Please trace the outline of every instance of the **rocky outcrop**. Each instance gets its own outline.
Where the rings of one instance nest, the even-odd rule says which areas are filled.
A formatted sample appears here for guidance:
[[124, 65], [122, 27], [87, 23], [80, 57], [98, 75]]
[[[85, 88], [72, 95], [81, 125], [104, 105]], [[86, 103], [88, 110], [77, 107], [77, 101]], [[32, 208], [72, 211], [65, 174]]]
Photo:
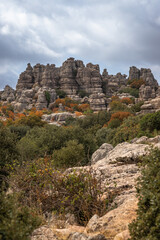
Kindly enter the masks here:
[[156, 89], [154, 87], [150, 86], [148, 86], [142, 85], [139, 90], [139, 96], [140, 102], [142, 100], [146, 100], [155, 98], [156, 96]]
[[59, 113], [54, 113], [47, 115], [48, 114], [42, 115], [42, 120], [48, 122], [48, 123], [60, 126], [61, 124], [65, 123], [65, 120], [70, 117], [71, 117], [75, 118], [76, 116], [77, 115], [67, 112], [63, 112]]
[[134, 80], [138, 80], [140, 79], [144, 81], [146, 83], [140, 87], [139, 92], [139, 96], [140, 100], [145, 100], [152, 99], [156, 97], [158, 87], [158, 83], [155, 79], [150, 69], [143, 68], [139, 69], [133, 66], [134, 67], [130, 67], [129, 75], [129, 79], [130, 81]]
[[129, 75], [129, 80], [137, 80], [141, 79], [145, 81], [145, 85], [150, 86], [156, 88], [158, 87], [158, 84], [153, 75], [150, 69], [144, 68], [139, 69], [134, 66], [132, 66], [131, 68], [130, 66]]
[[99, 111], [106, 110], [107, 104], [105, 94], [103, 93], [94, 92], [91, 96], [90, 94], [89, 100], [90, 108], [94, 111]]
[[0, 97], [2, 101], [6, 101], [9, 102], [9, 103], [14, 101], [15, 99], [15, 90], [8, 85], [6, 85], [4, 89], [5, 90], [1, 92], [1, 96]]
[[16, 92], [7, 85], [5, 89], [0, 95], [2, 101], [7, 101], [13, 103], [18, 111], [22, 111], [24, 109], [29, 109], [32, 107], [37, 107], [39, 110], [50, 106], [45, 97], [45, 93], [46, 91], [50, 93], [50, 103], [53, 103], [56, 97], [56, 91], [60, 90], [66, 93], [68, 97], [70, 97], [75, 100], [79, 101], [83, 100], [80, 97], [89, 96], [88, 100], [91, 104], [91, 108], [95, 111], [106, 110], [107, 106], [109, 102], [109, 98], [113, 95], [117, 95], [120, 89], [124, 89], [127, 85], [128, 80], [143, 79], [146, 85], [142, 85], [139, 92], [139, 96], [140, 100], [146, 100], [155, 98], [156, 96], [160, 96], [160, 89], [158, 88], [158, 84], [153, 75], [150, 69], [141, 68], [140, 70], [135, 67], [131, 67], [129, 73], [129, 78], [124, 74], [118, 73], [115, 75], [109, 75], [106, 69], [104, 69], [103, 74], [100, 73], [100, 69], [98, 64], [89, 63], [85, 65], [81, 60], [76, 60], [73, 58], [68, 58], [62, 65], [61, 67], [56, 67], [55, 64], [49, 64], [45, 65], [37, 64], [33, 67], [28, 63], [26, 70], [20, 74], [16, 88]]
[[160, 97], [156, 97], [156, 98], [149, 101], [145, 101], [143, 105], [141, 107], [141, 111], [138, 113], [141, 114], [151, 113], [155, 112], [160, 111]]
[[91, 158], [91, 164], [94, 164], [100, 160], [107, 156], [108, 152], [112, 150], [113, 148], [113, 146], [111, 144], [105, 143], [103, 144], [102, 144], [100, 148], [96, 151], [94, 152]]
[[90, 94], [95, 91], [102, 92], [102, 81], [99, 67], [98, 65], [94, 65], [90, 63], [85, 66], [82, 61], [78, 60], [74, 60], [74, 58], [69, 58], [63, 63], [61, 67], [56, 68], [54, 64], [47, 64], [46, 66], [38, 64], [33, 67], [29, 64], [24, 72], [20, 74], [20, 76], [16, 88], [18, 92], [24, 89], [30, 89], [36, 86], [41, 87], [46, 87], [54, 89], [58, 89], [62, 90], [68, 94], [66, 95], [77, 95], [80, 90], [84, 90], [85, 92]]
[[111, 96], [116, 94], [120, 88], [120, 87], [122, 88], [126, 86], [127, 84], [127, 75], [123, 74], [123, 75], [120, 73], [115, 74], [117, 75], [109, 75], [106, 69], [105, 68], [102, 74], [103, 85], [103, 89], [104, 93], [108, 96], [106, 97], [111, 97]]

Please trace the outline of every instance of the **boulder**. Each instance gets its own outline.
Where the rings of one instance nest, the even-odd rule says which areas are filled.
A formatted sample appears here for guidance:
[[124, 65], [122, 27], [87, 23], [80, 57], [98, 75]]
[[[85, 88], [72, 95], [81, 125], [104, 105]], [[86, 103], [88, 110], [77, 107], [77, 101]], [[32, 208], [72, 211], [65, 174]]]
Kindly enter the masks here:
[[109, 152], [105, 158], [99, 161], [95, 164], [97, 167], [104, 166], [107, 164], [110, 164], [118, 162], [132, 163], [136, 163], [139, 159], [139, 157], [146, 155], [148, 146], [147, 144], [138, 144], [125, 142], [117, 145], [113, 150], [109, 151]]
[[91, 164], [94, 164], [105, 157], [107, 156], [105, 155], [109, 154], [107, 153], [113, 149], [113, 146], [111, 144], [105, 143], [103, 144], [102, 144], [100, 148], [94, 152], [91, 158]]
[[57, 236], [55, 235], [52, 229], [51, 229], [47, 226], [43, 226], [33, 231], [31, 238], [33, 240], [58, 240]]
[[130, 237], [129, 231], [127, 230], [124, 231], [120, 233], [115, 236], [114, 240], [128, 240]]
[[[137, 204], [137, 200], [135, 194], [130, 194], [130, 196], [118, 207], [110, 211], [102, 217], [97, 220], [96, 221], [96, 231], [94, 231], [94, 235], [96, 232], [97, 234], [100, 233], [106, 237], [106, 238], [110, 239], [114, 238], [117, 234], [128, 229], [128, 224], [132, 222], [136, 217]], [[93, 229], [87, 225], [86, 229], [86, 233], [92, 233], [93, 231]]]

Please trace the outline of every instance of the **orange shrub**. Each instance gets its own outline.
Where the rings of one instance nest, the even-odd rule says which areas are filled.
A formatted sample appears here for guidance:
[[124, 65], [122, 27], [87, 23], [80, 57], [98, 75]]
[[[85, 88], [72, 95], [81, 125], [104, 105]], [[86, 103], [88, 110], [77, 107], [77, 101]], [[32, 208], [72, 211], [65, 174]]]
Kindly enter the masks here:
[[128, 104], [132, 104], [133, 103], [131, 99], [127, 97], [125, 97], [120, 100], [122, 104], [123, 103], [124, 103], [128, 105]]
[[5, 114], [6, 114], [7, 110], [7, 106], [2, 106], [1, 109], [2, 113]]
[[77, 112], [76, 110], [75, 114], [77, 117], [83, 115], [81, 112]]
[[89, 109], [90, 109], [90, 105], [88, 104], [83, 104], [79, 105], [79, 110], [83, 112]]
[[21, 113], [17, 113], [16, 116], [17, 119], [21, 119], [21, 118], [25, 117], [25, 114]]
[[53, 108], [52, 112], [53, 110], [53, 114], [54, 113], [58, 111], [58, 108]]
[[33, 113], [31, 113], [31, 115], [35, 115], [39, 117], [42, 117], [43, 113], [43, 111], [38, 110]]
[[120, 101], [119, 97], [117, 96], [112, 96], [111, 99], [113, 101]]
[[57, 106], [57, 108], [60, 103], [64, 106], [65, 104], [65, 99], [61, 99], [59, 98], [55, 100], [55, 106]]
[[13, 120], [15, 117], [14, 113], [12, 111], [8, 111], [8, 114], [9, 118]]
[[111, 117], [110, 121], [114, 119], [119, 119], [121, 121], [125, 120], [123, 119], [130, 117], [128, 116], [132, 116], [133, 115], [129, 112], [115, 112], [117, 113], [113, 113], [111, 116]]
[[69, 107], [65, 107], [65, 110], [69, 112], [74, 112], [74, 110], [73, 109]]
[[136, 80], [131, 83], [130, 86], [133, 88], [139, 89], [144, 83], [145, 85], [145, 81], [142, 79], [138, 79], [140, 80]]

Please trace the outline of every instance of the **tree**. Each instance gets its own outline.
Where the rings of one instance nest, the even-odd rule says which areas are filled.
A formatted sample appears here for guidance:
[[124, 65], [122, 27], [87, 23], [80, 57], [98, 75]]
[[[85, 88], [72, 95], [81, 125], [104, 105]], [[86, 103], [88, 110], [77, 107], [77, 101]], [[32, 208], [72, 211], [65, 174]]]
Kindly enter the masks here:
[[85, 156], [84, 149], [82, 144], [78, 144], [78, 141], [74, 140], [71, 140], [67, 142], [66, 147], [64, 147], [59, 150], [54, 151], [53, 156], [54, 161], [54, 165], [57, 167], [72, 167], [82, 163], [84, 160]]

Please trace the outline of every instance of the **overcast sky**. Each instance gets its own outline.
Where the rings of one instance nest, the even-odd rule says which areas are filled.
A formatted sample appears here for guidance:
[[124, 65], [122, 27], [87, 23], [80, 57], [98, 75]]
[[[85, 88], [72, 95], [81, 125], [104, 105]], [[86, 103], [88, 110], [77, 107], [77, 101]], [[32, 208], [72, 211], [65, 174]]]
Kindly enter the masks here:
[[28, 62], [34, 65], [37, 63], [55, 63], [58, 67], [69, 57], [82, 60], [86, 63], [91, 62], [100, 65], [101, 71], [106, 67], [110, 74], [115, 74], [119, 72], [128, 74], [130, 66], [145, 67], [150, 68], [154, 74], [155, 78], [160, 82], [160, 0], [0, 0], [0, 88], [2, 88], [7, 84], [15, 87], [19, 74], [24, 71]]

